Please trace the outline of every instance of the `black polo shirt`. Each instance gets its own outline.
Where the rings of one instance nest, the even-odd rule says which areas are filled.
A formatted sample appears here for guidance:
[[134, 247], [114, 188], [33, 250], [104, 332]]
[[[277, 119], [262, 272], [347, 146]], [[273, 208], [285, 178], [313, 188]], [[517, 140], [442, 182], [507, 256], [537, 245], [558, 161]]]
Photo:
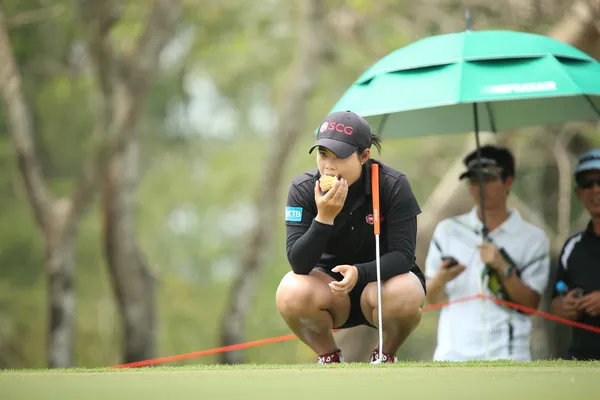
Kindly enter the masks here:
[[286, 244], [287, 256], [293, 271], [298, 274], [308, 274], [315, 266], [330, 270], [338, 265], [346, 264], [355, 265], [359, 273], [359, 282], [372, 282], [377, 280], [375, 256], [375, 240], [373, 226], [370, 162], [377, 162], [380, 167], [380, 256], [380, 263], [382, 281], [410, 271], [423, 275], [415, 263], [415, 250], [417, 226], [416, 217], [421, 211], [406, 176], [400, 172], [377, 161], [371, 160], [364, 165], [360, 179], [350, 186], [344, 206], [331, 226], [314, 220], [317, 214], [314, 190], [317, 181], [320, 177], [318, 169], [313, 169], [296, 177], [290, 185], [286, 206]]
[[[577, 233], [569, 238], [561, 251], [557, 273], [556, 282], [564, 281], [570, 290], [577, 288], [583, 289], [584, 295], [595, 291], [600, 291], [600, 237], [595, 234], [591, 221], [585, 231]], [[580, 359], [600, 359], [600, 334], [579, 328], [572, 327], [572, 341], [569, 351], [570, 355]], [[600, 327], [600, 316], [594, 317], [584, 312], [577, 322]], [[555, 285], [553, 298], [559, 296]]]

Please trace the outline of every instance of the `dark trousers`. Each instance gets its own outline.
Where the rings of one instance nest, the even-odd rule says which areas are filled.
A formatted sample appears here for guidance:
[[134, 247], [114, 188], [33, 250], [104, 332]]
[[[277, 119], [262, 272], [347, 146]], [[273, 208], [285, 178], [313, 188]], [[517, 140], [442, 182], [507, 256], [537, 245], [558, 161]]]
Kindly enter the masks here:
[[567, 353], [567, 359], [571, 360], [584, 361], [595, 361], [600, 360], [600, 349], [569, 349]]

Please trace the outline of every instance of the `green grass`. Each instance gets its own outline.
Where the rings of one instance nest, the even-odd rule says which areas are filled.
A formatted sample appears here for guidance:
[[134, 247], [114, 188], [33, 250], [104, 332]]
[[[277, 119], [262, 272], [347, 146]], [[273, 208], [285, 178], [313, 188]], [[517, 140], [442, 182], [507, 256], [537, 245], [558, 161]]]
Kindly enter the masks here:
[[282, 365], [256, 365], [248, 364], [232, 366], [208, 365], [173, 367], [166, 366], [125, 370], [103, 369], [31, 370], [4, 371], [0, 373], [0, 391], [2, 400], [21, 399], [171, 399], [279, 399], [284, 400], [320, 398], [367, 399], [376, 395], [386, 398], [453, 399], [504, 400], [527, 399], [596, 399], [600, 390], [600, 362], [549, 361], [526, 363], [501, 362], [474, 362], [457, 364], [428, 362], [387, 364], [375, 366], [367, 364], [318, 365], [314, 364]]

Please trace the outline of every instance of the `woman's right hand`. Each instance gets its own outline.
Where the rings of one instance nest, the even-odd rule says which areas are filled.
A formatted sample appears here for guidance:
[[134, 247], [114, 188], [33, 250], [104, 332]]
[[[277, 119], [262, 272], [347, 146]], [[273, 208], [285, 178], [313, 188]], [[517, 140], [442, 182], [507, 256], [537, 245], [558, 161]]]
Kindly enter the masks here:
[[333, 225], [335, 217], [339, 214], [343, 207], [348, 191], [348, 183], [342, 177], [334, 182], [333, 186], [327, 193], [323, 194], [320, 187], [318, 179], [315, 184], [315, 200], [317, 207], [317, 216], [314, 218], [319, 222], [330, 225]]

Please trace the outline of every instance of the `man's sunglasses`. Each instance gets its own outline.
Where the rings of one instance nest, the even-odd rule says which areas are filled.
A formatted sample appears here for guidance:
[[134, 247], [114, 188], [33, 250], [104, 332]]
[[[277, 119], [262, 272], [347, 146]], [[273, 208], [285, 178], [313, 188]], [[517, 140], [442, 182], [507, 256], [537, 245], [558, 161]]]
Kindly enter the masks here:
[[[498, 172], [485, 169], [481, 171], [482, 179], [484, 183], [490, 183], [495, 182], [501, 178], [499, 172]], [[467, 183], [470, 185], [479, 185], [480, 181], [479, 173], [476, 170], [471, 172], [467, 178]]]
[[[499, 177], [492, 175], [483, 175], [482, 179], [484, 184], [495, 182], [500, 179]], [[480, 179], [478, 176], [475, 176], [467, 178], [467, 184], [470, 185], [479, 185], [480, 183]]]
[[600, 188], [600, 177], [596, 178], [582, 179], [577, 179], [577, 186], [580, 188], [585, 189], [589, 189], [593, 187], [594, 185], [598, 185]]

